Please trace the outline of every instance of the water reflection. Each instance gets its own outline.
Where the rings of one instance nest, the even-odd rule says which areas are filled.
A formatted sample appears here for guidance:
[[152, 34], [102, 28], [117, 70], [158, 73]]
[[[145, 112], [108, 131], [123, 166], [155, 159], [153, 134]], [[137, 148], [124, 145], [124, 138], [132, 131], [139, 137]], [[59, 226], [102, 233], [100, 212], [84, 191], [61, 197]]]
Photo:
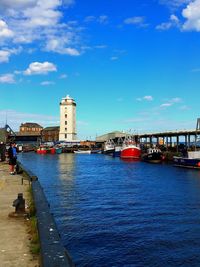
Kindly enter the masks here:
[[74, 178], [75, 173], [76, 165], [75, 155], [70, 153], [68, 154], [67, 153], [59, 155], [58, 163], [59, 165], [59, 170], [60, 176], [58, 177], [62, 180], [71, 180], [71, 182]]

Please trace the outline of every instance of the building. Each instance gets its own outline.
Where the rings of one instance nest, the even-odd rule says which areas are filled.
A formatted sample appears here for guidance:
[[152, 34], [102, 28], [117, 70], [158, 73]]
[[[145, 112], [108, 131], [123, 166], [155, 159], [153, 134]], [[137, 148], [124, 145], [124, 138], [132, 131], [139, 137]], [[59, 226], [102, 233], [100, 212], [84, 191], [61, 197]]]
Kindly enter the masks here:
[[74, 100], [67, 95], [64, 99], [63, 97], [60, 103], [60, 124], [59, 141], [71, 141], [76, 140], [77, 133], [76, 132], [76, 104]]
[[60, 127], [58, 126], [54, 126], [52, 127], [48, 127], [44, 128], [41, 132], [42, 140], [44, 142], [55, 142], [59, 140], [59, 135]]
[[126, 133], [125, 132], [115, 131], [113, 132], [112, 132], [99, 136], [96, 137], [96, 142], [104, 142], [110, 139], [115, 139], [122, 138], [126, 136]]
[[43, 127], [36, 123], [32, 123], [26, 122], [27, 123], [23, 123], [20, 125], [19, 134], [32, 135], [40, 135], [40, 134], [43, 129]]

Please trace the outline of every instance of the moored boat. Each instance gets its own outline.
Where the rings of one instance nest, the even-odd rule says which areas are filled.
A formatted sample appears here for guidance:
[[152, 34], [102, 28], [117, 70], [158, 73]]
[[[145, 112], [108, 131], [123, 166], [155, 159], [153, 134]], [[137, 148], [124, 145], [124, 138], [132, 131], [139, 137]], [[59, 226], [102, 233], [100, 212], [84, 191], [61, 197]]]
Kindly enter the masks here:
[[148, 152], [142, 156], [142, 160], [146, 162], [153, 163], [160, 163], [164, 160], [164, 156], [162, 152], [159, 148], [150, 148], [146, 151]]
[[109, 154], [110, 155], [114, 152], [115, 146], [114, 141], [110, 139], [111, 140], [106, 141], [104, 145], [104, 148], [103, 153], [105, 154]]
[[179, 167], [189, 168], [196, 169], [200, 169], [200, 151], [195, 151], [191, 152], [188, 152], [188, 156], [186, 157], [180, 157], [174, 156], [173, 160], [174, 162], [174, 166]]
[[78, 150], [74, 151], [74, 153], [79, 154], [91, 154], [91, 150]]
[[113, 157], [120, 157], [121, 155], [122, 146], [118, 145], [116, 145], [113, 153]]
[[133, 159], [137, 160], [140, 159], [141, 155], [141, 150], [138, 144], [137, 145], [133, 137], [126, 137], [124, 141], [122, 146], [121, 153], [120, 157], [123, 159]]

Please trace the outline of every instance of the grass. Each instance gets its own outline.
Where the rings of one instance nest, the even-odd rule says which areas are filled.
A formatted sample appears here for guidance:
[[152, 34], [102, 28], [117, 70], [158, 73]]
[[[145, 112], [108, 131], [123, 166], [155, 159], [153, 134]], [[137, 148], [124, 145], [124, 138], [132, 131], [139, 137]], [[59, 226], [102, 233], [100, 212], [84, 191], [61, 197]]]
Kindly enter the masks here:
[[29, 211], [29, 218], [30, 220], [28, 222], [28, 230], [30, 237], [30, 249], [31, 253], [35, 255], [39, 255], [40, 253], [40, 243], [38, 231], [37, 225], [36, 210], [33, 199], [32, 190], [31, 186], [30, 188], [29, 186], [28, 193], [29, 197], [28, 201]]

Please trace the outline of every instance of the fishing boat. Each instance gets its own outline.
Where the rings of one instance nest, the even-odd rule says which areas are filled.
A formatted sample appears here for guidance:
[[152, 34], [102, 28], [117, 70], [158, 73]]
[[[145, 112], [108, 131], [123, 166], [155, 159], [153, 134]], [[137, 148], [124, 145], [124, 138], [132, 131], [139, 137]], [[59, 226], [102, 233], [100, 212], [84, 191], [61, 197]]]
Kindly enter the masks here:
[[183, 167], [187, 168], [200, 169], [200, 151], [189, 151], [191, 152], [187, 152], [187, 157], [180, 157], [174, 156], [173, 160], [174, 162], [174, 166], [177, 167]]
[[123, 140], [122, 138], [119, 138], [117, 142], [117, 143], [114, 148], [113, 157], [120, 157], [121, 156], [121, 152], [122, 148]]
[[174, 165], [174, 166], [179, 167], [189, 168], [194, 169], [200, 169], [200, 151], [197, 150], [197, 144], [199, 143], [200, 139], [200, 133], [199, 135], [200, 127], [200, 118], [198, 118], [197, 121], [196, 129], [195, 140], [195, 151], [189, 151], [187, 152], [187, 156], [179, 157], [175, 156], [173, 157]]
[[140, 159], [141, 155], [141, 150], [138, 144], [136, 144], [134, 137], [130, 136], [125, 138], [123, 143], [122, 146], [121, 153], [120, 157], [123, 159], [133, 159], [137, 160]]
[[54, 148], [56, 149], [56, 154], [61, 154], [62, 152], [62, 147], [58, 147]]
[[91, 154], [91, 150], [77, 150], [73, 152], [76, 154]]
[[104, 154], [108, 154], [112, 155], [114, 151], [115, 147], [114, 141], [111, 139], [107, 141], [106, 141], [104, 145], [104, 149], [103, 152]]
[[153, 147], [155, 148], [150, 148], [146, 151], [148, 152], [142, 156], [142, 160], [146, 162], [153, 163], [160, 163], [164, 160], [164, 156], [162, 152], [159, 148]]

